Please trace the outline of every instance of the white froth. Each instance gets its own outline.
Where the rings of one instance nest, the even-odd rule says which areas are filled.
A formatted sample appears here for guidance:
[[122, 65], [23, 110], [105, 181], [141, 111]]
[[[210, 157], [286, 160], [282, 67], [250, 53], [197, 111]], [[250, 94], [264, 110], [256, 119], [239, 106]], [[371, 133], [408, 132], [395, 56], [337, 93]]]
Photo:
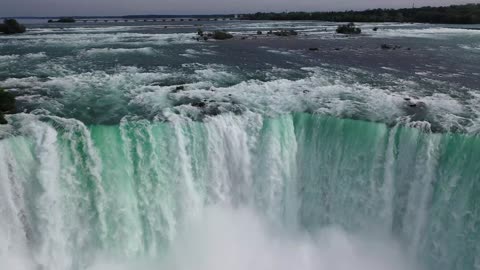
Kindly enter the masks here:
[[37, 53], [30, 53], [22, 55], [15, 54], [9, 55], [0, 55], [0, 65], [8, 63], [15, 61], [22, 60], [27, 60], [25, 61], [31, 60], [35, 60], [40, 59], [48, 57], [47, 56], [45, 52], [41, 52]]
[[21, 56], [17, 55], [0, 55], [0, 61], [11, 61], [19, 58]]
[[[240, 104], [244, 109], [272, 116], [285, 113], [306, 111], [340, 117], [354, 117], [361, 115], [363, 119], [390, 123], [405, 115], [406, 102], [403, 98], [417, 95], [419, 84], [406, 80], [398, 80], [389, 75], [384, 78], [393, 81], [390, 88], [378, 87], [357, 82], [353, 73], [359, 73], [368, 76], [364, 71], [352, 69], [350, 73], [333, 72], [323, 68], [303, 68], [309, 74], [303, 79], [293, 80], [283, 79], [291, 70], [272, 68], [269, 81], [250, 80], [242, 81], [242, 74], [223, 65], [213, 65], [190, 64], [183, 67], [193, 69], [193, 73], [179, 73], [175, 71], [161, 68], [156, 72], [147, 72], [135, 67], [123, 67], [112, 73], [100, 72], [89, 72], [77, 74], [66, 74], [46, 79], [36, 77], [12, 78], [0, 82], [0, 86], [9, 89], [51, 89], [62, 93], [63, 98], [73, 99], [81, 93], [90, 94], [101, 91], [106, 95], [119, 96], [153, 114], [163, 114], [173, 106], [172, 101], [180, 101], [178, 109], [192, 111], [192, 106], [184, 107], [183, 100], [210, 100], [222, 106], [229, 104]], [[429, 117], [446, 130], [463, 125], [469, 112], [479, 110], [474, 103], [464, 104], [448, 95], [439, 93], [420, 97], [418, 101], [426, 104]], [[184, 84], [184, 90], [172, 93], [176, 86], [159, 86], [154, 82], [172, 79], [179, 75], [192, 83]], [[62, 100], [45, 99], [32, 93], [19, 98], [29, 100], [35, 104], [52, 102], [51, 108], [61, 109]], [[436, 83], [430, 79], [430, 83]], [[231, 86], [220, 86], [226, 84]]]
[[213, 50], [205, 49], [206, 48], [198, 50], [192, 49], [186, 49], [184, 54], [179, 54], [184, 57], [191, 58], [197, 58], [204, 55], [216, 55], [216, 52], [212, 51]]
[[33, 59], [37, 59], [46, 58], [47, 56], [45, 52], [40, 52], [38, 53], [29, 53], [25, 55], [26, 58]]
[[442, 39], [461, 36], [466, 37], [472, 36], [473, 37], [480, 37], [480, 31], [475, 30], [463, 29], [459, 28], [437, 27], [421, 27], [414, 25], [409, 28], [383, 29], [376, 31], [368, 32], [373, 37], [379, 38], [394, 37], [402, 37], [419, 38]]
[[149, 47], [144, 47], [142, 48], [97, 48], [89, 49], [83, 52], [83, 54], [92, 56], [90, 55], [121, 54], [137, 54], [154, 55], [156, 52], [153, 48]]
[[276, 54], [287, 55], [292, 55], [292, 52], [291, 51], [279, 50], [270, 49], [268, 50], [266, 51], [268, 52]]
[[143, 46], [147, 45], [154, 46], [162, 46], [172, 44], [187, 44], [197, 42], [192, 38], [196, 35], [193, 33], [175, 33], [171, 34], [163, 33], [156, 34], [130, 33], [125, 32], [115, 33], [108, 33], [104, 32], [94, 33], [77, 33], [73, 32], [64, 34], [50, 33], [40, 35], [32, 34], [25, 34], [23, 35], [10, 37], [0, 36], [0, 40], [7, 40], [9, 45], [13, 45], [26, 47], [45, 46], [85, 47], [91, 47], [103, 45], [116, 45], [116, 46], [124, 44], [131, 46]]
[[466, 44], [462, 44], [460, 45], [459, 46], [459, 47], [464, 49], [467, 50], [476, 52], [480, 52], [480, 44], [472, 44], [468, 45]]

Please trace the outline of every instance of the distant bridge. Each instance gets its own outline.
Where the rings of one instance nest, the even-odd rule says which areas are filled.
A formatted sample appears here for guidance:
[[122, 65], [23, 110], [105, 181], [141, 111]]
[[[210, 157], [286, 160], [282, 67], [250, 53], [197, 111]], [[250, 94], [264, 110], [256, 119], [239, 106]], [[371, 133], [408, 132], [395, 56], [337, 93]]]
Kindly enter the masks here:
[[234, 18], [230, 18], [225, 17], [219, 18], [220, 17], [217, 17], [213, 18], [127, 18], [123, 19], [119, 18], [113, 19], [79, 19], [75, 21], [77, 22], [90, 23], [108, 23], [129, 22], [180, 22], [207, 21], [222, 21], [233, 20]]

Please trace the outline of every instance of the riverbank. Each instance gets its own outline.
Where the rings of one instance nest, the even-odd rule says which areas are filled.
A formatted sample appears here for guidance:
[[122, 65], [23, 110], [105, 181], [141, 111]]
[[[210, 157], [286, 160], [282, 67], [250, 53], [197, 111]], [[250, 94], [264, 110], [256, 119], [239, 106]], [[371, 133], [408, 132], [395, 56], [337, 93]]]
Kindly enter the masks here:
[[480, 4], [466, 4], [464, 5], [455, 5], [439, 7], [428, 7], [397, 9], [373, 9], [362, 11], [326, 12], [306, 12], [260, 13], [244, 15], [243, 18], [251, 20], [314, 20], [340, 22], [387, 22], [418, 23], [453, 24], [480, 24]]

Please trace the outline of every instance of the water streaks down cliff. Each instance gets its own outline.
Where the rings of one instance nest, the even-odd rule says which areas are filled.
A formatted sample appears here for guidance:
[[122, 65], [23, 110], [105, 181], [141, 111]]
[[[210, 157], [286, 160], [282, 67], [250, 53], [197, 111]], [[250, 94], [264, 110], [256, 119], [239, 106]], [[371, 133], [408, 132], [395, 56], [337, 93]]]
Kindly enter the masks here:
[[480, 140], [474, 136], [455, 134], [434, 134], [400, 125], [395, 126], [299, 113], [266, 118], [258, 114], [248, 113], [243, 115], [223, 114], [197, 122], [172, 114], [170, 122], [122, 121], [120, 125], [87, 127], [77, 120], [21, 114], [15, 117], [10, 131], [17, 135], [0, 140], [0, 259], [5, 267], [20, 269], [107, 269], [129, 268], [156, 269], [163, 266], [172, 269], [265, 269], [271, 268], [324, 269], [410, 269], [415, 266], [430, 269], [474, 269], [478, 254], [480, 206], [478, 200], [480, 168], [477, 163], [480, 158]]

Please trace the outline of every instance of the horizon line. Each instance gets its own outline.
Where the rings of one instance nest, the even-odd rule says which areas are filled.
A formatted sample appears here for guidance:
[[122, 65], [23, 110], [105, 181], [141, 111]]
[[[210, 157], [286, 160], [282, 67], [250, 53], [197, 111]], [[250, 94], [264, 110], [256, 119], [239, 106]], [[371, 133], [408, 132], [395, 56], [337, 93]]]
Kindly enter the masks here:
[[59, 18], [63, 17], [82, 18], [112, 18], [135, 17], [151, 17], [155, 16], [160, 17], [195, 17], [218, 16], [225, 16], [246, 15], [258, 13], [289, 13], [293, 12], [308, 13], [312, 13], [345, 12], [349, 12], [351, 11], [358, 12], [379, 9], [393, 10], [410, 9], [418, 9], [428, 7], [449, 7], [453, 6], [476, 5], [480, 5], [480, 3], [466, 3], [464, 4], [460, 4], [442, 5], [436, 6], [428, 5], [415, 7], [393, 8], [377, 8], [336, 10], [314, 11], [309, 12], [307, 11], [287, 11], [258, 11], [254, 12], [232, 13], [193, 14], [138, 14], [116, 15], [77, 15], [73, 16], [69, 15], [51, 16], [0, 16], [0, 18], [9, 18], [32, 19], [40, 19]]

